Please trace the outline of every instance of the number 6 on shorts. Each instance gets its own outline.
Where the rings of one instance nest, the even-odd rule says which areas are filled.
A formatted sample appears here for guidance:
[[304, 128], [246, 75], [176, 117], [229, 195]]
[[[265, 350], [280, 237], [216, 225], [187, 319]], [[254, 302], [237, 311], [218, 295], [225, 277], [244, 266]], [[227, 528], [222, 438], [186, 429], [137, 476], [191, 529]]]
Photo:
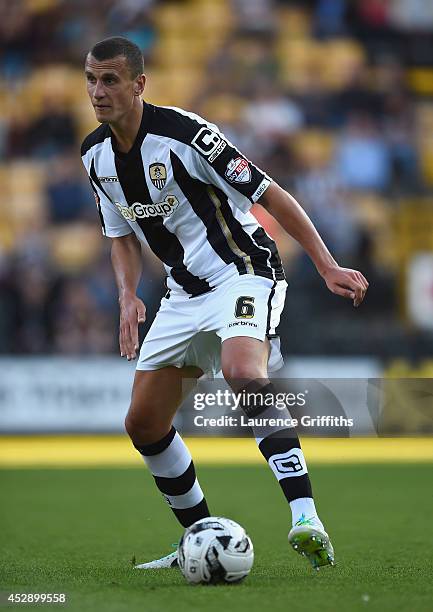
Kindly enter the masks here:
[[237, 299], [235, 309], [235, 318], [244, 318], [246, 319], [253, 318], [255, 310], [254, 303], [254, 297], [242, 296]]

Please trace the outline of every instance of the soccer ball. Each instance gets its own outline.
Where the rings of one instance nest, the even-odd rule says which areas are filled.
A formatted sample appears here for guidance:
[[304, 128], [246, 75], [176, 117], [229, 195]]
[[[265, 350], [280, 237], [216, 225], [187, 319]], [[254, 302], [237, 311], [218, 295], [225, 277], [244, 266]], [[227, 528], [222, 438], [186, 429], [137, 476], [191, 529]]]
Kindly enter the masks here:
[[253, 564], [254, 556], [253, 546], [251, 540], [242, 527], [230, 519], [219, 517], [207, 517], [196, 522], [186, 529], [180, 541], [178, 551], [178, 560], [181, 571], [188, 582], [192, 584], [205, 583], [213, 584], [238, 582], [246, 577], [249, 573]]

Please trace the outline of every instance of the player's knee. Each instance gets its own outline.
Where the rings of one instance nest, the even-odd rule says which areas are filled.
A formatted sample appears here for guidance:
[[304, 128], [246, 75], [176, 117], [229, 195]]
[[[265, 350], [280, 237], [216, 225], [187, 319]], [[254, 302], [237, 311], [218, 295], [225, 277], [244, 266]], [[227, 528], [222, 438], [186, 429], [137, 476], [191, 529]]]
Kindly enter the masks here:
[[251, 381], [263, 378], [266, 378], [266, 373], [261, 371], [260, 367], [256, 364], [247, 363], [236, 363], [235, 361], [231, 361], [223, 365], [223, 374], [226, 381], [232, 388], [242, 388]]
[[129, 411], [125, 418], [124, 424], [126, 432], [133, 441], [134, 438], [141, 427], [141, 422], [135, 417], [136, 416]]
[[169, 429], [170, 426], [152, 418], [150, 414], [144, 413], [138, 414], [130, 409], [125, 419], [125, 429], [134, 444], [137, 445], [151, 444], [163, 438]]

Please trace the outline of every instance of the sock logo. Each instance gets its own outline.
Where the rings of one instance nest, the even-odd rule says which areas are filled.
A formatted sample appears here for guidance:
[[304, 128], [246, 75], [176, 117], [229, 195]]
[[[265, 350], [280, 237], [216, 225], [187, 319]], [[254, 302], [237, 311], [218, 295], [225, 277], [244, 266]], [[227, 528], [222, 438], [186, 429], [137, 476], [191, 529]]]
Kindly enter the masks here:
[[301, 449], [291, 449], [285, 453], [276, 454], [270, 457], [269, 464], [278, 479], [295, 476], [300, 476], [308, 472], [307, 470], [303, 454]]
[[274, 464], [277, 470], [282, 473], [289, 472], [299, 472], [303, 469], [298, 457], [293, 454], [283, 459], [274, 459]]

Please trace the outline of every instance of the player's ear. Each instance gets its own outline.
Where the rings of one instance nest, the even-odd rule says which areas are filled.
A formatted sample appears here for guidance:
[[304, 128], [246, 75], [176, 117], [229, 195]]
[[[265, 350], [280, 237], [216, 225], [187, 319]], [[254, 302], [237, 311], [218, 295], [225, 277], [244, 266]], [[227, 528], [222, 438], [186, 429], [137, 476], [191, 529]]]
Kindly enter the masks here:
[[138, 96], [142, 95], [144, 91], [146, 78], [144, 74], [142, 74], [136, 78], [134, 86], [134, 95]]

